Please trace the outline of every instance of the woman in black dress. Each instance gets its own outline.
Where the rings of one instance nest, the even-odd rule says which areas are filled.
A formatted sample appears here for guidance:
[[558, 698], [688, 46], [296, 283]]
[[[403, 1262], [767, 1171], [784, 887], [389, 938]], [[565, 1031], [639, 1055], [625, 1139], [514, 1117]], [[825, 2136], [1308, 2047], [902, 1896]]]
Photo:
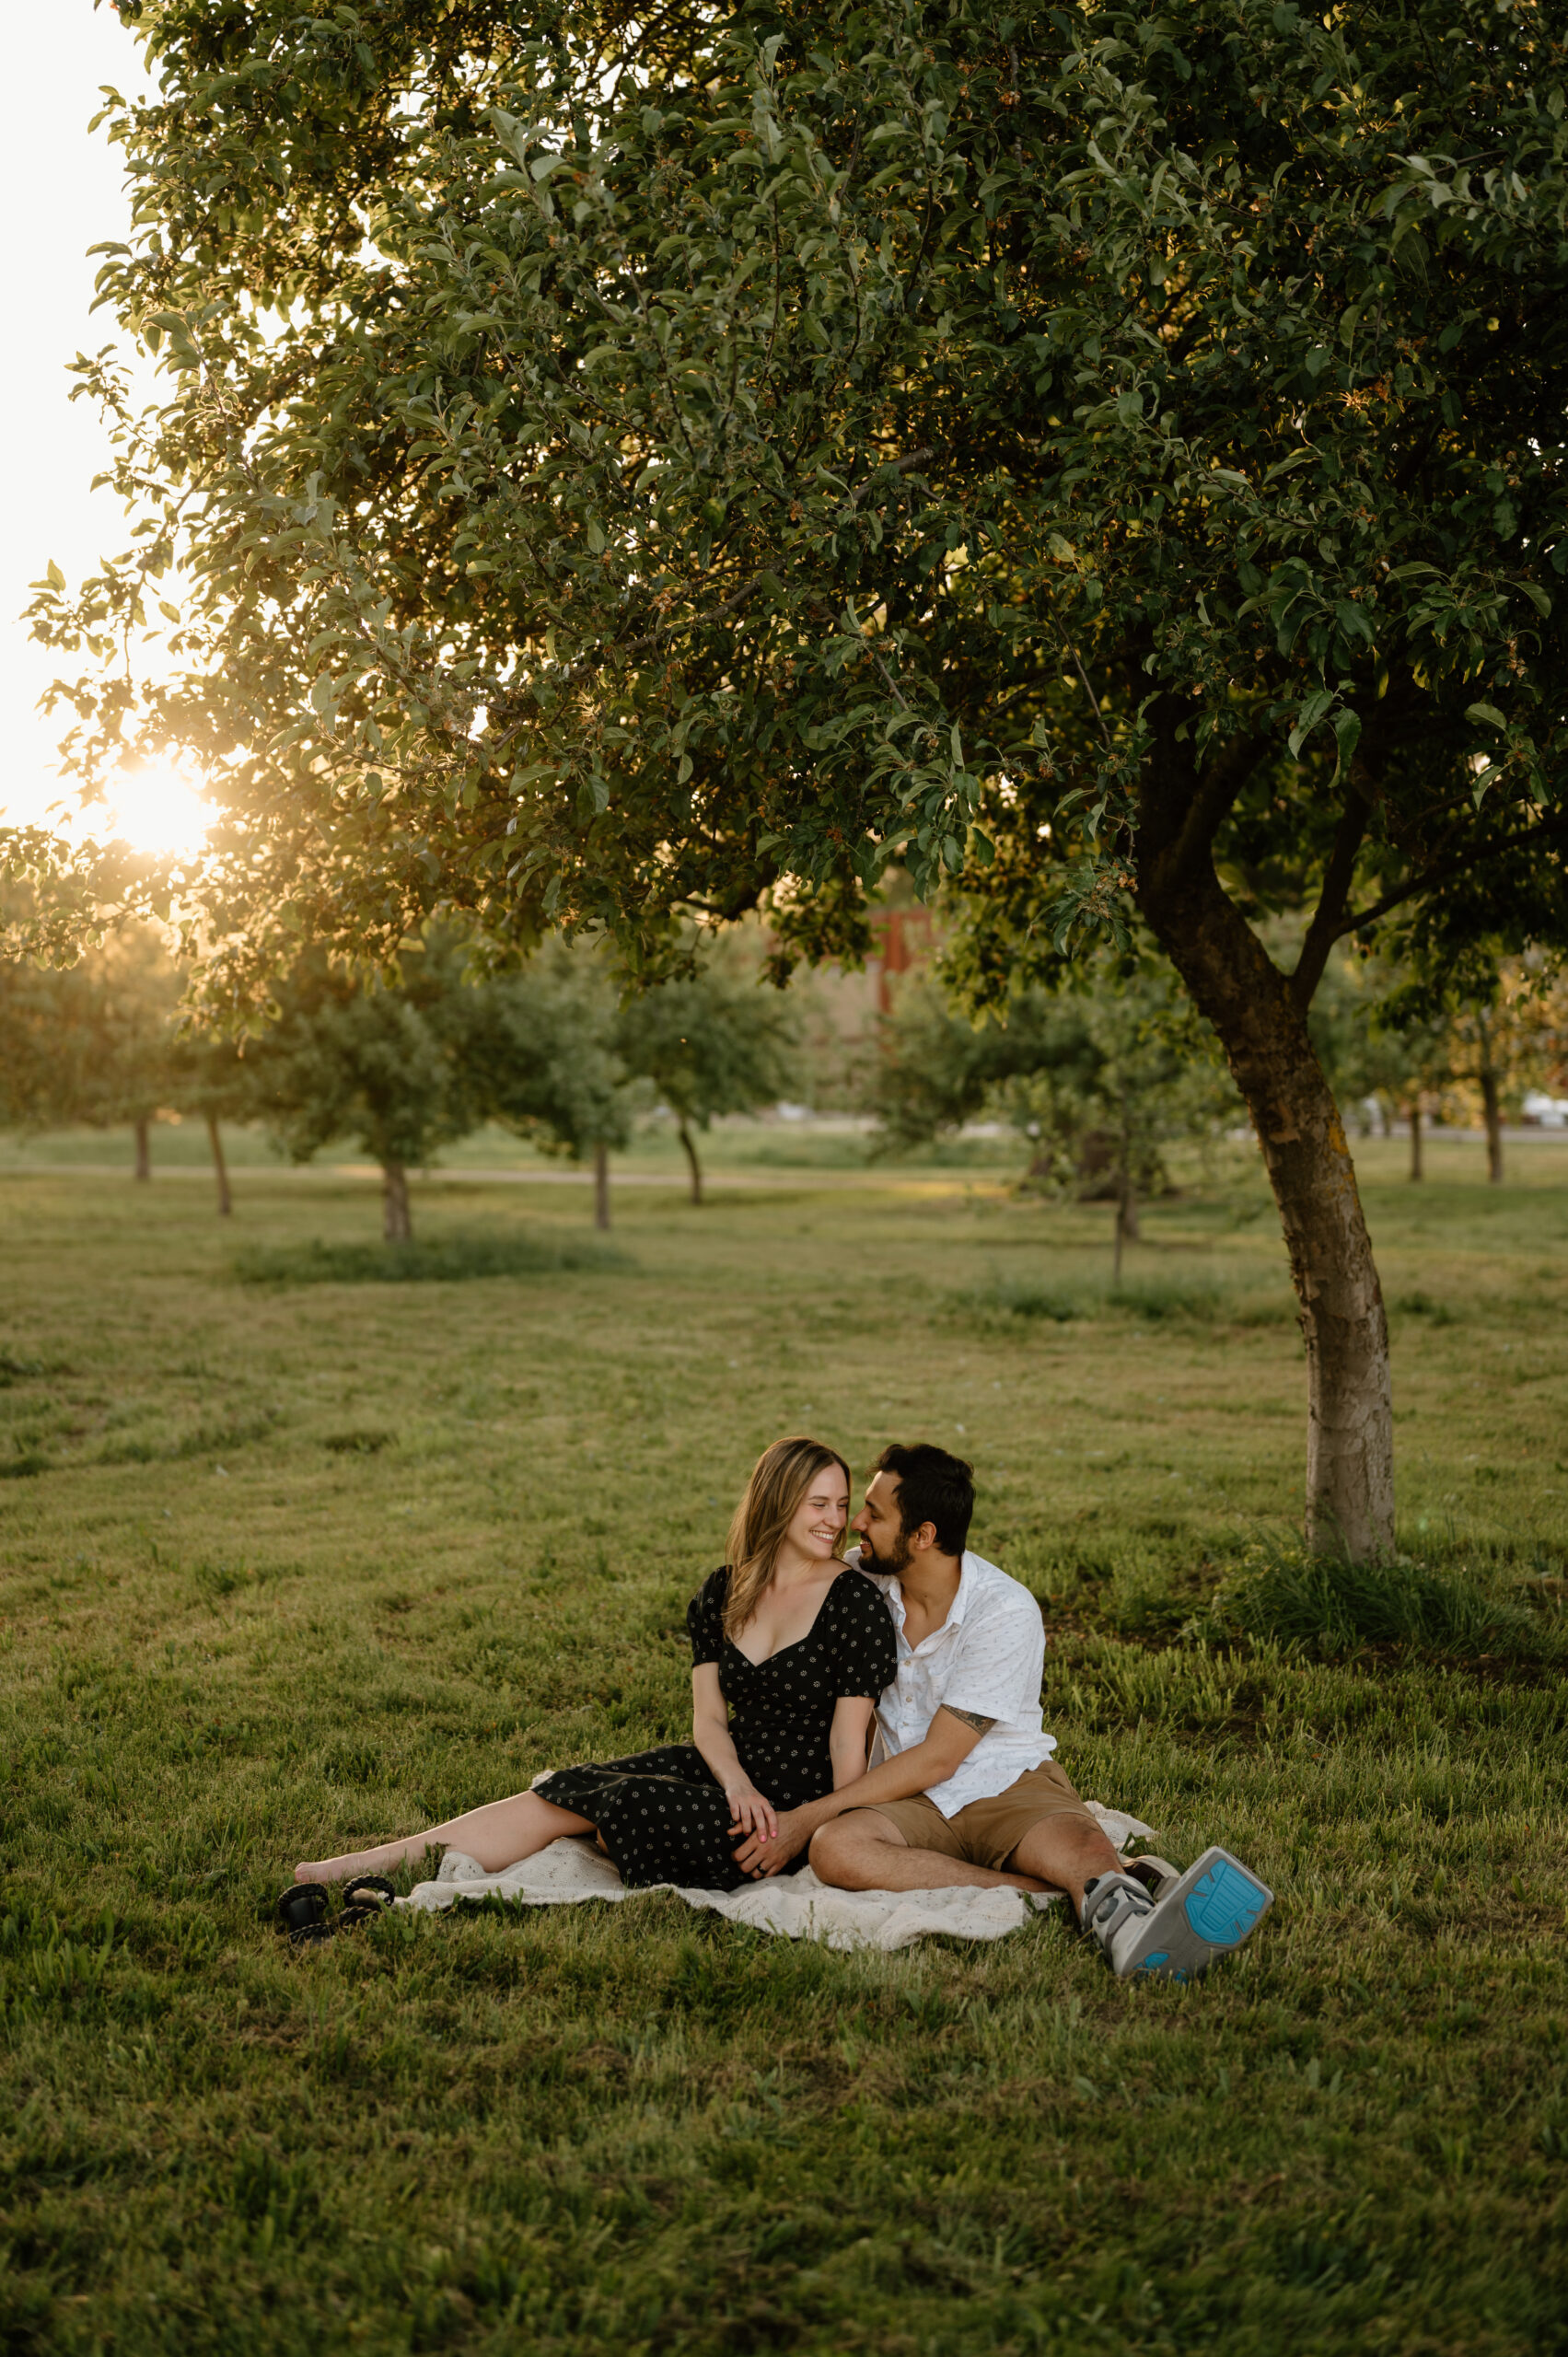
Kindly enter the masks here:
[[735, 1863], [735, 1847], [751, 1833], [775, 1834], [778, 1816], [863, 1774], [874, 1702], [896, 1673], [896, 1640], [881, 1592], [839, 1557], [851, 1504], [849, 1469], [835, 1451], [807, 1438], [777, 1441], [759, 1460], [730, 1528], [729, 1563], [710, 1574], [687, 1609], [693, 1656], [693, 1742], [546, 1774], [532, 1789], [376, 1849], [297, 1865], [296, 1881], [315, 1883], [385, 1872], [434, 1844], [456, 1846], [493, 1873], [523, 1860], [563, 1835], [594, 1833], [633, 1888], [669, 1882], [685, 1887], [734, 1888], [747, 1878]]

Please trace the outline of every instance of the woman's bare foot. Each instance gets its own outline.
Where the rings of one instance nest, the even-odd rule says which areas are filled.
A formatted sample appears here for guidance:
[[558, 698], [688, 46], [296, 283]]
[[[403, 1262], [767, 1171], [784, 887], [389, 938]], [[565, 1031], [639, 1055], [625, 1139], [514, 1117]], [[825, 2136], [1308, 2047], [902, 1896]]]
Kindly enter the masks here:
[[415, 1840], [397, 1841], [321, 1861], [298, 1863], [295, 1870], [296, 1882], [334, 1883], [365, 1874], [390, 1874], [409, 1857], [422, 1852], [426, 1846], [425, 1836]]

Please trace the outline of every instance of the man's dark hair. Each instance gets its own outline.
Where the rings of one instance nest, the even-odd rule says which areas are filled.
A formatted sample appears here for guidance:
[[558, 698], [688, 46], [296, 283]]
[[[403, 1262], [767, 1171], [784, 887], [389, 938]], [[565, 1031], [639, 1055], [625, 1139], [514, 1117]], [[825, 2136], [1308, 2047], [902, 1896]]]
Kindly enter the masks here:
[[898, 1503], [901, 1533], [906, 1536], [929, 1521], [935, 1527], [936, 1547], [945, 1554], [959, 1557], [965, 1550], [976, 1498], [971, 1465], [932, 1444], [891, 1445], [882, 1450], [873, 1470], [891, 1473], [899, 1482]]

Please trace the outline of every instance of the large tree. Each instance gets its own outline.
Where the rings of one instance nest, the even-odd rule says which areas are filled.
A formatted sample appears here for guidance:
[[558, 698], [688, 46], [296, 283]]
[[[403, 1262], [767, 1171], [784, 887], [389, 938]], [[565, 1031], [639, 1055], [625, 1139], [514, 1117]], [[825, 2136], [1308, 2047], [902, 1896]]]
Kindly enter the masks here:
[[[110, 110], [136, 196], [132, 242], [105, 254], [104, 297], [171, 370], [168, 405], [124, 429], [119, 479], [146, 528], [132, 556], [78, 591], [45, 590], [42, 626], [93, 658], [76, 691], [85, 771], [175, 740], [207, 757], [230, 818], [188, 892], [242, 991], [306, 933], [363, 953], [447, 900], [509, 940], [561, 921], [612, 927], [634, 967], [656, 961], [691, 908], [730, 918], [771, 891], [788, 951], [854, 945], [864, 896], [889, 860], [984, 886], [975, 974], [994, 986], [1139, 911], [1219, 1036], [1260, 1134], [1291, 1256], [1309, 1364], [1308, 1524], [1361, 1553], [1392, 1542], [1391, 1408], [1386, 1318], [1343, 1132], [1305, 1024], [1332, 941], [1398, 913], [1434, 944], [1493, 929], [1562, 933], [1564, 414], [1568, 401], [1562, 15], [1532, 0], [1372, 0], [1320, 17], [1286, 0], [764, 6], [520, 8], [515, 0], [122, 0], [163, 82], [157, 102]], [[177, 563], [186, 569], [171, 677], [137, 687], [114, 664]], [[1255, 918], [1291, 898], [1311, 913], [1294, 971], [1266, 954]]]

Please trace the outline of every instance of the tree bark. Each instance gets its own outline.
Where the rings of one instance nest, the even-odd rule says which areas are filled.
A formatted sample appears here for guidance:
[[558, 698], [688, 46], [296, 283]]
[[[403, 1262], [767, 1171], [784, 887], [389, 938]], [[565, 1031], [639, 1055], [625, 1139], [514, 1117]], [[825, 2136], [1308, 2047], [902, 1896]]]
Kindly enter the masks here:
[[698, 1154], [686, 1120], [682, 1116], [679, 1124], [679, 1136], [689, 1164], [691, 1178], [690, 1200], [694, 1206], [701, 1206], [703, 1202], [703, 1177]]
[[412, 1214], [406, 1168], [400, 1163], [390, 1162], [383, 1164], [384, 1239], [389, 1243], [408, 1243], [412, 1241]]
[[150, 1121], [145, 1116], [134, 1121], [134, 1177], [137, 1181], [149, 1181], [151, 1175], [150, 1148]]
[[1184, 713], [1165, 714], [1163, 739], [1142, 783], [1138, 847], [1140, 900], [1145, 916], [1200, 1009], [1215, 1028], [1257, 1132], [1287, 1244], [1309, 1375], [1305, 1526], [1308, 1543], [1362, 1558], [1391, 1552], [1394, 1538], [1391, 1382], [1386, 1313], [1342, 1117], [1307, 1036], [1306, 1015], [1313, 976], [1300, 983], [1281, 972], [1219, 883], [1211, 852], [1214, 831], [1238, 786], [1220, 773], [1197, 782], [1186, 741], [1176, 733]]
[[1411, 1183], [1423, 1181], [1423, 1113], [1420, 1097], [1413, 1098], [1409, 1109], [1409, 1129], [1411, 1146], [1409, 1178]]
[[610, 1216], [608, 1148], [600, 1143], [594, 1148], [594, 1175], [595, 1226], [601, 1231], [608, 1231], [611, 1225]]
[[232, 1215], [232, 1201], [225, 1155], [216, 1114], [209, 1112], [205, 1118], [216, 1186], [218, 1215], [226, 1217]]

